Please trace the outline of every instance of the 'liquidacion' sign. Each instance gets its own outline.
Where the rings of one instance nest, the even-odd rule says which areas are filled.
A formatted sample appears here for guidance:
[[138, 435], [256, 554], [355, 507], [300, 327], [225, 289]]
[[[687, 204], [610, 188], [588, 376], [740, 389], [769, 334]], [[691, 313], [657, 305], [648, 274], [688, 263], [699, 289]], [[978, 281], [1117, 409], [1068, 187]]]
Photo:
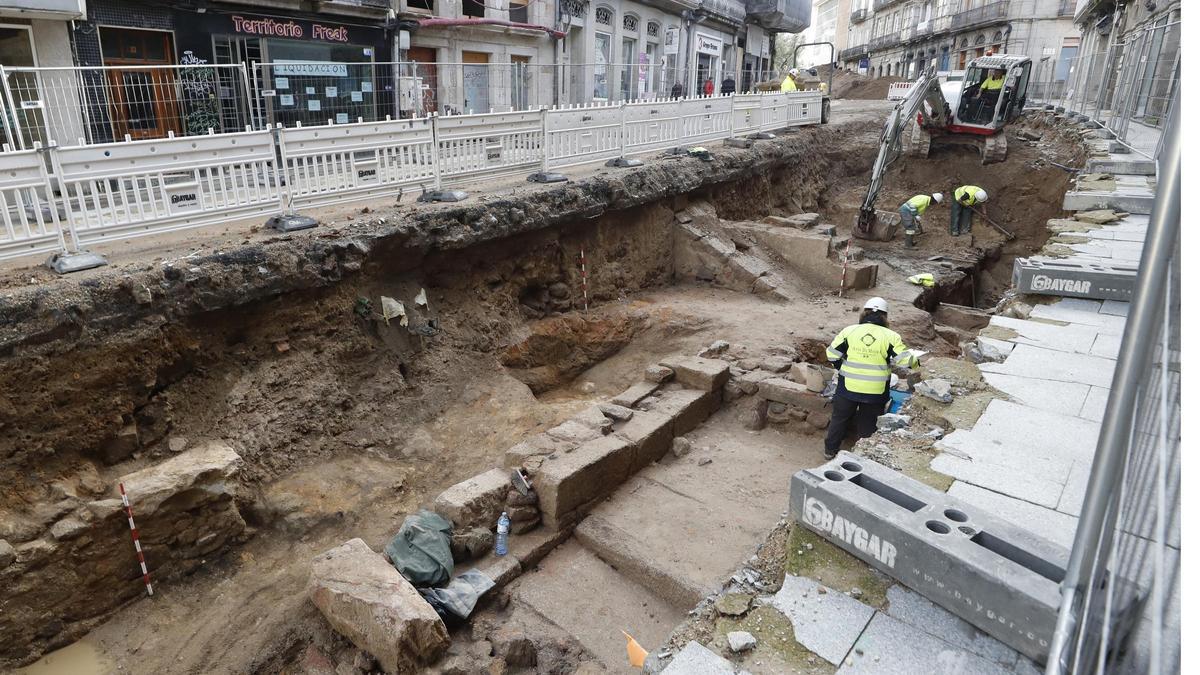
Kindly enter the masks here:
[[331, 27], [316, 23], [311, 23], [307, 32], [301, 23], [296, 21], [279, 21], [269, 18], [250, 18], [234, 15], [232, 19], [235, 33], [292, 39], [312, 39], [321, 41], [346, 43], [350, 41], [348, 29], [344, 26]]

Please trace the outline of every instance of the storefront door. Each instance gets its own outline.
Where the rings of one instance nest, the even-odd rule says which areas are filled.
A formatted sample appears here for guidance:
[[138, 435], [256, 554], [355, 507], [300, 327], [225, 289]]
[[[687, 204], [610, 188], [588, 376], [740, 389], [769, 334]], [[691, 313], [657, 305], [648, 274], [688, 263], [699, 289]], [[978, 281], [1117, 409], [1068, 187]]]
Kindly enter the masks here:
[[178, 83], [176, 70], [162, 67], [174, 64], [174, 52], [172, 36], [169, 32], [114, 28], [101, 28], [101, 42], [104, 66], [131, 66], [127, 68], [114, 68], [107, 71], [108, 89], [108, 105], [116, 138], [120, 139], [127, 135], [134, 139], [159, 138], [182, 131], [176, 92]]
[[511, 104], [514, 110], [524, 110], [529, 109], [529, 94], [530, 84], [535, 74], [529, 67], [530, 58], [526, 56], [511, 56]]
[[464, 113], [488, 113], [490, 108], [489, 87], [489, 55], [485, 53], [463, 51]]
[[634, 97], [635, 58], [636, 40], [628, 38], [624, 38], [622, 44], [621, 87], [622, 100], [632, 100]]
[[436, 50], [432, 48], [420, 47], [413, 47], [408, 50], [408, 60], [416, 63], [416, 81], [413, 85], [417, 90], [415, 96], [420, 102], [420, 113], [429, 114], [438, 112], [438, 68], [436, 62]]

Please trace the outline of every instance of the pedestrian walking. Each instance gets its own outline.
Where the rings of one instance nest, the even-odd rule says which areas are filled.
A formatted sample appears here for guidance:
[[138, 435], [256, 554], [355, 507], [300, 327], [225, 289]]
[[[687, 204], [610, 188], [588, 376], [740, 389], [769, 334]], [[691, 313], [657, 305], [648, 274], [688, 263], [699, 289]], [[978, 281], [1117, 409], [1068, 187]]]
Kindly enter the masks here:
[[988, 199], [988, 194], [983, 188], [971, 185], [964, 185], [954, 190], [954, 201], [951, 206], [951, 215], [949, 229], [952, 236], [971, 233], [973, 210], [977, 205], [981, 213], [986, 216], [986, 209], [983, 205]]
[[915, 246], [915, 235], [922, 233], [921, 222], [921, 216], [931, 204], [940, 205], [943, 201], [943, 194], [936, 192], [928, 195], [920, 194], [912, 197], [899, 207], [899, 212], [903, 228], [905, 232], [905, 239], [906, 247], [911, 248]]
[[827, 349], [827, 357], [838, 371], [838, 383], [832, 403], [832, 413], [824, 444], [824, 456], [830, 460], [836, 455], [851, 423], [854, 423], [860, 438], [870, 437], [876, 430], [877, 418], [884, 413], [890, 398], [889, 387], [892, 367], [919, 368], [919, 357], [905, 346], [900, 335], [887, 326], [888, 305], [884, 299], [875, 296], [865, 303], [858, 324], [846, 327], [834, 339]]

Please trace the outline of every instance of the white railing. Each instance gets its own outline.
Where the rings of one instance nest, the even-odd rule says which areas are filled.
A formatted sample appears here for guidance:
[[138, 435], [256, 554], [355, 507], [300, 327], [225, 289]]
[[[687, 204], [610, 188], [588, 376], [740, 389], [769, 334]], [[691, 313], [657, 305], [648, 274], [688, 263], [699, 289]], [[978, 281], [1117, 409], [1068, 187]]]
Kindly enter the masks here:
[[895, 82], [890, 85], [887, 94], [887, 100], [896, 101], [905, 99], [915, 83], [913, 82]]
[[565, 168], [630, 155], [645, 154], [680, 145], [693, 146], [739, 135], [821, 122], [822, 93], [807, 91], [641, 101], [508, 112], [276, 128], [267, 130], [119, 142], [67, 147], [50, 147], [0, 153], [0, 260], [55, 251], [73, 251], [85, 245], [265, 216], [300, 207], [328, 205], [531, 172]]

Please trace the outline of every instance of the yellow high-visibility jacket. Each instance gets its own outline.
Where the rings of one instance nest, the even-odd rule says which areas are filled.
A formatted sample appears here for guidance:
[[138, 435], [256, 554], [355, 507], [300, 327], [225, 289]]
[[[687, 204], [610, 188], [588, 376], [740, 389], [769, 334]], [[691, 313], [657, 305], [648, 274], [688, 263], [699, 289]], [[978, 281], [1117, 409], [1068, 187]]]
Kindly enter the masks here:
[[919, 215], [924, 213], [924, 212], [932, 202], [932, 197], [929, 195], [916, 195], [904, 203]]
[[999, 90], [1003, 87], [1004, 79], [1002, 78], [998, 79], [994, 79], [989, 76], [979, 86], [980, 91]]
[[892, 367], [919, 368], [919, 360], [904, 344], [900, 335], [888, 328], [870, 323], [862, 323], [847, 327], [838, 334], [827, 348], [827, 357], [839, 371], [838, 394], [858, 401], [871, 402], [888, 395]]
[[781, 84], [781, 92], [792, 92], [797, 90], [797, 84], [790, 75], [786, 75]]
[[970, 185], [966, 185], [958, 188], [954, 191], [955, 200], [967, 206], [972, 206], [977, 203], [976, 196], [982, 188]]

